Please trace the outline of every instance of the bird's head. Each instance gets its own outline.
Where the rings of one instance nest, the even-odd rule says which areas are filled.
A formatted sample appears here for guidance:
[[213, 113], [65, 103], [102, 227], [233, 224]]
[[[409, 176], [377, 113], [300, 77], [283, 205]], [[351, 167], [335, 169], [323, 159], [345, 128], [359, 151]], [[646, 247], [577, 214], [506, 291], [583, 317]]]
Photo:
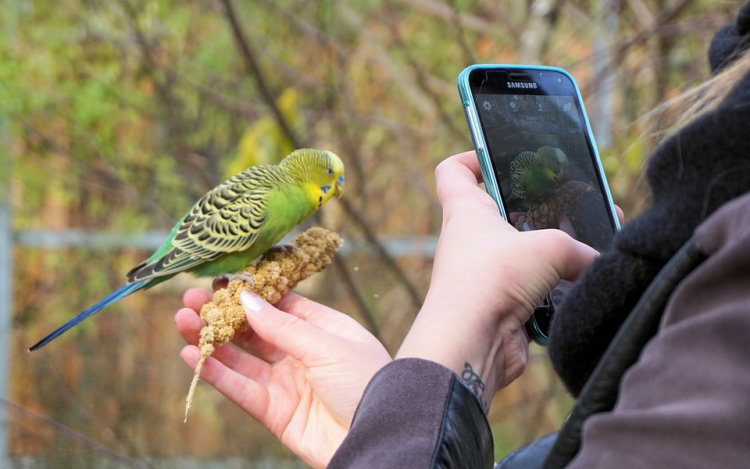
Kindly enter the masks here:
[[569, 169], [569, 164], [568, 159], [564, 152], [558, 148], [545, 146], [538, 149], [537, 154], [538, 157], [548, 171], [554, 181], [557, 182], [566, 177]]
[[345, 185], [345, 171], [343, 161], [334, 153], [326, 150], [308, 149], [300, 149], [294, 151], [281, 162], [280, 166], [285, 167], [294, 178], [307, 188], [312, 201], [319, 207], [334, 196], [339, 197], [343, 196]]

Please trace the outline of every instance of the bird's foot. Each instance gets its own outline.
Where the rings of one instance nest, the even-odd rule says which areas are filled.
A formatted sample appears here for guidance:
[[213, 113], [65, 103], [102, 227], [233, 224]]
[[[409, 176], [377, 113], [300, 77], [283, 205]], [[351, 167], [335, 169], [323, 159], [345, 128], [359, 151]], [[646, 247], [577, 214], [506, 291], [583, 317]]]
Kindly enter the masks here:
[[297, 247], [291, 244], [278, 244], [280, 245], [275, 245], [271, 247], [268, 251], [268, 252], [272, 252], [282, 254], [286, 254], [289, 252], [297, 249]]
[[253, 287], [255, 286], [253, 280], [252, 275], [244, 271], [239, 273], [235, 274], [228, 273], [216, 278], [216, 280], [225, 280], [227, 284], [232, 281], [237, 279], [241, 279], [249, 284]]

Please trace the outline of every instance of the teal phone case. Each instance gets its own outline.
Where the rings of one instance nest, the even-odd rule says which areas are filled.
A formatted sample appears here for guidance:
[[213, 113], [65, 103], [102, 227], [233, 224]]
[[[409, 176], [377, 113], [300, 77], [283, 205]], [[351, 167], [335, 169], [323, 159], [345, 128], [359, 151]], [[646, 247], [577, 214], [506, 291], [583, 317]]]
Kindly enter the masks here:
[[[486, 64], [477, 64], [465, 68], [458, 76], [458, 88], [462, 104], [481, 169], [485, 185], [487, 191], [495, 201], [503, 218], [509, 220], [504, 206], [487, 147], [487, 143], [481, 127], [479, 117], [472, 95], [469, 83], [469, 74], [476, 70], [489, 70], [501, 68], [508, 70], [528, 70], [551, 71], [562, 73], [569, 78], [574, 87], [577, 101], [582, 111], [584, 122], [583, 129], [590, 141], [595, 160], [595, 169], [602, 184], [604, 198], [609, 207], [609, 211], [612, 215], [615, 231], [619, 231], [620, 227], [609, 188], [602, 166], [589, 120], [583, 102], [579, 87], [570, 73], [561, 68], [535, 65]], [[535, 342], [541, 345], [546, 345], [548, 338], [541, 330], [533, 314], [526, 326], [530, 336]]]

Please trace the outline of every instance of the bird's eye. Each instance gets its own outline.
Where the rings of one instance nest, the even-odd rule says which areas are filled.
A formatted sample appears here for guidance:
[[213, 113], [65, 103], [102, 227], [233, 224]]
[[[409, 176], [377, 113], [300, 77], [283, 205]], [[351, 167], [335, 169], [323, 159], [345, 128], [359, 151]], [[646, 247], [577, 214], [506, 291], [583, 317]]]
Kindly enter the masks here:
[[327, 174], [329, 175], [333, 175], [333, 170], [329, 168], [326, 171]]

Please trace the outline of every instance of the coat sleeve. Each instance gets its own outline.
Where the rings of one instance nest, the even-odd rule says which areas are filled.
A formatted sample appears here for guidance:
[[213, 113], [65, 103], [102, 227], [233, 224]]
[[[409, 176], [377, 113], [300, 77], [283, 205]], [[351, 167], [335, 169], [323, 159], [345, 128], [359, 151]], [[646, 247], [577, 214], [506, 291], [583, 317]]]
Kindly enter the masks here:
[[709, 257], [678, 286], [667, 305], [658, 334], [645, 347], [638, 361], [624, 375], [617, 404], [612, 411], [592, 416], [584, 425], [581, 451], [568, 467], [572, 469], [653, 467], [668, 468], [750, 467], [750, 349], [748, 342], [750, 331], [750, 193], [727, 204], [697, 229], [695, 238]]
[[355, 414], [350, 432], [328, 466], [329, 469], [376, 468], [443, 468], [460, 469], [491, 468], [493, 464], [493, 443], [489, 424], [478, 399], [452, 371], [434, 362], [418, 359], [400, 359], [391, 363], [378, 372], [369, 383]]

